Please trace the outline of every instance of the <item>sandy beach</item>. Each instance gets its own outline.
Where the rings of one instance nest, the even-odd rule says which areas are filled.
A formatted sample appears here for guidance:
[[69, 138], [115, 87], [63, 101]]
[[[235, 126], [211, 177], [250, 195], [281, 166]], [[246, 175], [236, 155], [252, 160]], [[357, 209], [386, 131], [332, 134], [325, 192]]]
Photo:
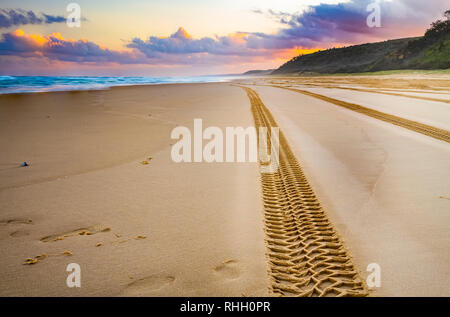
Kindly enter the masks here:
[[[0, 268], [2, 272], [0, 296], [263, 296], [268, 294], [268, 282], [265, 253], [258, 166], [254, 163], [229, 164], [173, 163], [170, 156], [171, 143], [170, 132], [177, 125], [192, 127], [194, 118], [202, 118], [205, 126], [253, 126], [247, 95], [242, 89], [225, 84], [188, 84], [126, 87], [102, 91], [65, 92], [0, 96], [0, 123], [2, 149], [0, 177]], [[66, 265], [77, 262], [81, 267], [82, 288], [66, 287]], [[25, 260], [46, 253], [46, 258], [33, 265], [23, 265]], [[19, 167], [24, 160], [31, 164], [26, 168]], [[147, 166], [139, 163], [152, 157]], [[84, 229], [91, 234], [81, 234]], [[71, 256], [63, 255], [70, 250]]]
[[[286, 170], [293, 170], [293, 174], [280, 174], [283, 181], [304, 173], [305, 179], [287, 184], [289, 199], [299, 183], [311, 185], [299, 200], [318, 199], [332, 231], [330, 243], [338, 245], [335, 250], [344, 257], [358, 290], [364, 288], [369, 296], [450, 296], [450, 243], [450, 146], [446, 139], [450, 128], [449, 79], [429, 77], [419, 78], [423, 86], [414, 86], [414, 78], [398, 78], [382, 86], [383, 78], [344, 79], [340, 78], [255, 78], [226, 83], [157, 85], [121, 87], [104, 90], [0, 95], [0, 147], [0, 269], [2, 273], [0, 296], [264, 296], [301, 294], [298, 273], [292, 273], [294, 288], [284, 293], [281, 281], [286, 277], [279, 266], [282, 261], [293, 263], [293, 272], [304, 264], [284, 254], [274, 254], [273, 235], [278, 235], [277, 221], [271, 228], [271, 205], [266, 202], [267, 191], [257, 163], [174, 163], [171, 158], [171, 130], [179, 125], [192, 129], [194, 118], [202, 118], [204, 127], [255, 126], [254, 101], [243, 88], [250, 88], [267, 109], [266, 119], [272, 115], [287, 141], [290, 150], [284, 150]], [[435, 128], [440, 139], [400, 125], [396, 125], [295, 91], [279, 88], [274, 85], [305, 90]], [[67, 288], [66, 265], [78, 262], [82, 273], [82, 288]], [[367, 265], [377, 263], [381, 269], [381, 286], [368, 290], [365, 280], [368, 276]], [[330, 85], [389, 92], [394, 91], [424, 99], [343, 89]], [[299, 215], [292, 216], [299, 231], [288, 238], [302, 241], [301, 206]], [[38, 259], [36, 264], [23, 265], [27, 258]], [[295, 170], [289, 164], [298, 164], [302, 167]], [[19, 167], [25, 160], [31, 166]]]

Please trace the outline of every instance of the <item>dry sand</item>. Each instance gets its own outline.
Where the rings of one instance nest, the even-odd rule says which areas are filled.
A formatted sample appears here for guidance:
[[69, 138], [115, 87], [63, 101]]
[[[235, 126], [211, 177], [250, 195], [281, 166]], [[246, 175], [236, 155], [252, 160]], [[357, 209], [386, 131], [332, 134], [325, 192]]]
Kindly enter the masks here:
[[[192, 127], [194, 118], [203, 118], [203, 126], [253, 126], [248, 97], [242, 89], [225, 84], [187, 84], [114, 88], [106, 91], [65, 92], [0, 96], [0, 127], [2, 155], [0, 161], [0, 296], [139, 296], [243, 296], [267, 296], [268, 288], [258, 166], [254, 163], [226, 164], [173, 163], [170, 156], [170, 132], [177, 125]], [[81, 288], [67, 288], [66, 283], [66, 265], [73, 262], [81, 265]], [[25, 260], [44, 253], [49, 256], [32, 265], [22, 265]], [[29, 167], [17, 167], [24, 161], [31, 163]], [[139, 164], [151, 157], [148, 165]], [[72, 255], [64, 255], [64, 251], [70, 251]]]

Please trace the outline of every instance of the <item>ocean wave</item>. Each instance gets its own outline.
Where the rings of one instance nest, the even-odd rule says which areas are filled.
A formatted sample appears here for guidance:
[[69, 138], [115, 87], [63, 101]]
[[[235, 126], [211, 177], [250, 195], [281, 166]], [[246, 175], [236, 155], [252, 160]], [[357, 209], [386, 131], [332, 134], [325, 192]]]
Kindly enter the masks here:
[[237, 77], [225, 76], [204, 76], [182, 77], [109, 77], [105, 76], [101, 77], [87, 76], [0, 76], [0, 94], [23, 93], [58, 91], [85, 90], [102, 90], [117, 86], [147, 85], [177, 83], [195, 83], [218, 82], [228, 81]]
[[16, 78], [12, 76], [0, 76], [0, 81], [5, 80], [13, 80]]

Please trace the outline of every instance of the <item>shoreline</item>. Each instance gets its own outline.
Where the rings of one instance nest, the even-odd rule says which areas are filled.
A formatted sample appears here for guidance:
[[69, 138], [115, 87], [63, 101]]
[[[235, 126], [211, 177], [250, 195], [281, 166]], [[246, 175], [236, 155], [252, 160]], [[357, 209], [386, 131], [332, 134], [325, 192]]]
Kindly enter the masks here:
[[[38, 91], [33, 91], [3, 92], [0, 89], [0, 95], [26, 94], [43, 93], [53, 92], [90, 91], [108, 90], [113, 88], [122, 87], [146, 86], [165, 85], [171, 85], [176, 84], [180, 85], [185, 84], [195, 84], [218, 83], [227, 83], [239, 78], [239, 76], [233, 76], [233, 78], [224, 80], [199, 81], [181, 82], [183, 81], [175, 82], [165, 82], [143, 83], [133, 83], [127, 84], [107, 85], [104, 87], [91, 87], [87, 88], [75, 87], [65, 89], [61, 89]], [[0, 76], [1, 77], [45, 77], [52, 78], [56, 76], [11, 76]], [[73, 78], [73, 76], [59, 76], [59, 78]], [[84, 76], [90, 78], [104, 78], [100, 77]], [[122, 78], [120, 77], [111, 77], [114, 78]], [[220, 77], [218, 76], [210, 76], [213, 77]]]
[[[349, 78], [367, 78], [369, 79], [375, 77], [393, 77], [399, 79], [418, 79], [413, 77], [418, 75], [422, 78], [436, 79], [443, 78], [447, 79], [450, 74], [450, 69], [428, 70], [417, 70], [409, 69], [407, 70], [400, 70], [384, 71], [360, 73], [338, 73], [322, 74], [318, 73], [310, 74], [294, 74], [264, 75], [212, 75], [198, 76], [201, 77], [234, 77], [223, 80], [182, 82], [174, 82], [137, 83], [113, 85], [102, 88], [89, 88], [83, 89], [79, 88], [55, 90], [41, 91], [0, 92], [0, 96], [4, 95], [25, 94], [30, 94], [56, 92], [63, 92], [92, 91], [107, 90], [120, 87], [149, 86], [160, 85], [171, 85], [175, 84], [179, 85], [188, 84], [226, 83], [233, 82], [237, 80], [256, 79], [287, 79], [291, 80], [296, 78], [301, 79], [309, 79], [338, 78], [342, 79]], [[65, 78], [65, 77], [70, 78], [76, 77], [85, 78], [97, 78], [94, 76], [36, 76], [39, 77], [46, 77], [50, 78], [54, 77]], [[1, 77], [37, 77], [35, 76], [20, 76], [2, 75]], [[123, 78], [120, 76], [109, 76], [112, 78]], [[104, 76], [99, 76], [98, 78], [104, 78]], [[438, 77], [432, 77], [436, 75]]]

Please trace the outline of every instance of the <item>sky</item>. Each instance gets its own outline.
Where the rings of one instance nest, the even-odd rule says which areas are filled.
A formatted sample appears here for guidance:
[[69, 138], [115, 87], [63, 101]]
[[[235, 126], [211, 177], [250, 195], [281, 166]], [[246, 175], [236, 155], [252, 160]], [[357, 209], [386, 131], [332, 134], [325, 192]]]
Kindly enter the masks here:
[[[54, 0], [0, 0], [0, 75], [77, 75], [120, 76], [181, 76], [242, 73], [248, 70], [276, 68], [296, 55], [309, 53], [322, 49], [422, 35], [432, 22], [442, 17], [443, 12], [450, 8], [447, 0], [260, 0], [78, 0], [74, 1]], [[68, 16], [67, 5], [72, 2], [79, 4], [81, 15], [80, 27], [70, 27], [66, 22]], [[380, 27], [368, 27], [366, 20], [373, 11], [367, 7], [375, 2], [379, 7]]]

